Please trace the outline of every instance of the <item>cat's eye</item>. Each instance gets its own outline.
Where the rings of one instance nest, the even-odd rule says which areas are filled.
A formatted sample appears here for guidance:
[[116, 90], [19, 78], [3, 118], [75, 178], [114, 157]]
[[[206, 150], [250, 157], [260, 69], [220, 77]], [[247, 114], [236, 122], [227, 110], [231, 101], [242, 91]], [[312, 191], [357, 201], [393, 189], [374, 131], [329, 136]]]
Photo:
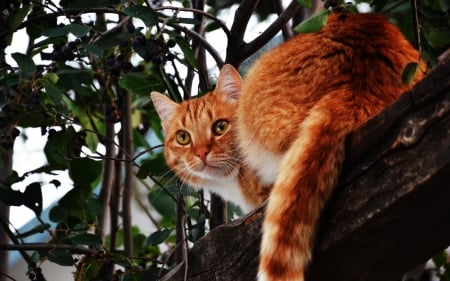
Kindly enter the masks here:
[[226, 120], [219, 120], [215, 122], [213, 126], [213, 133], [217, 136], [223, 135], [227, 130], [229, 126], [229, 122]]
[[176, 133], [176, 141], [181, 145], [186, 145], [190, 143], [191, 139], [191, 137], [189, 133], [183, 130], [181, 130]]

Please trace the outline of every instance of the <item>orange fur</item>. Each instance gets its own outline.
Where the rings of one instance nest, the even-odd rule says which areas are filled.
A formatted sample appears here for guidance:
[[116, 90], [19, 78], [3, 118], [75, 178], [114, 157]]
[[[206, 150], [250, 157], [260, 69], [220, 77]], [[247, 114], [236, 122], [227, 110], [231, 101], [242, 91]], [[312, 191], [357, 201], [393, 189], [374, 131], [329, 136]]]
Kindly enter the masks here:
[[[250, 210], [265, 200], [272, 185], [264, 221], [258, 276], [258, 281], [303, 281], [305, 269], [311, 259], [316, 226], [323, 208], [337, 183], [341, 165], [344, 158], [344, 144], [346, 136], [383, 109], [411, 87], [403, 84], [401, 80], [402, 71], [409, 62], [418, 62], [419, 54], [407, 41], [396, 27], [387, 22], [382, 16], [373, 14], [330, 15], [327, 25], [319, 32], [298, 36], [262, 56], [249, 71], [241, 88], [241, 80], [236, 70], [228, 64], [222, 68], [215, 91], [201, 98], [185, 101], [178, 105], [162, 95], [152, 92], [152, 99], [161, 118], [166, 137], [165, 144], [165, 155], [168, 165], [186, 182], [197, 188], [206, 188], [242, 206], [244, 210]], [[219, 118], [231, 121], [227, 133], [218, 137], [211, 134], [211, 127]], [[178, 145], [175, 138], [178, 130], [186, 130], [192, 135], [192, 142], [188, 145]], [[414, 78], [413, 85], [423, 77], [423, 71]], [[228, 159], [219, 166], [219, 158]]]
[[[346, 136], [384, 108], [411, 87], [402, 83], [401, 74], [408, 62], [418, 62], [419, 54], [402, 35], [398, 29], [379, 15], [371, 14], [334, 15], [329, 16], [327, 25], [319, 32], [298, 36], [262, 56], [249, 71], [245, 79], [239, 100], [237, 128], [241, 152], [247, 164], [254, 169], [265, 184], [274, 184], [270, 194], [264, 221], [258, 276], [260, 281], [304, 281], [304, 271], [311, 258], [315, 230], [322, 209], [337, 182], [341, 164], [344, 157], [344, 141]], [[422, 71], [414, 78], [414, 83], [423, 77]]]
[[[166, 135], [164, 152], [167, 164], [179, 177], [182, 181], [198, 189], [204, 189], [217, 194], [225, 199], [238, 205], [246, 212], [261, 204], [268, 196], [269, 188], [263, 185], [249, 168], [242, 163], [238, 150], [235, 133], [235, 115], [237, 107], [237, 92], [240, 88], [240, 78], [234, 70], [222, 71], [215, 90], [202, 97], [184, 101], [180, 104], [176, 104], [163, 94], [152, 92], [151, 97], [157, 111], [161, 118], [163, 129]], [[228, 128], [223, 135], [215, 135], [213, 126], [216, 122], [224, 119], [229, 122]], [[181, 130], [187, 131], [191, 138], [190, 143], [183, 145], [177, 142], [176, 135]]]

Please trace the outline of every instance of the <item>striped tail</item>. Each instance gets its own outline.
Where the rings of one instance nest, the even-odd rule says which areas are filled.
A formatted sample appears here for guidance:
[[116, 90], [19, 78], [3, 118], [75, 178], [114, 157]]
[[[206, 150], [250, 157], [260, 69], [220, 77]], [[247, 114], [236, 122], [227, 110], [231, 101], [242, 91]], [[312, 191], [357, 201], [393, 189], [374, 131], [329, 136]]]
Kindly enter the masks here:
[[358, 125], [354, 115], [341, 112], [330, 112], [330, 105], [326, 108], [319, 105], [312, 109], [310, 114], [304, 121], [300, 129], [299, 136], [292, 144], [281, 164], [280, 170], [269, 198], [263, 225], [263, 235], [260, 253], [260, 260], [258, 274], [258, 281], [303, 281], [305, 269], [311, 258], [316, 226], [323, 208], [337, 182], [340, 167], [344, 157], [344, 142], [346, 135]]

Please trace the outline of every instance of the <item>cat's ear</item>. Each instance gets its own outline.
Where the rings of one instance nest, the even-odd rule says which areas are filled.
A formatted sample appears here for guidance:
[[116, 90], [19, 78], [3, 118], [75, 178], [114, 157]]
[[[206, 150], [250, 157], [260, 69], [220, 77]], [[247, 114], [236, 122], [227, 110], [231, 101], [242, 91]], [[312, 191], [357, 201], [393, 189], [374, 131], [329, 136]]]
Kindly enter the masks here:
[[178, 104], [173, 101], [165, 95], [157, 92], [153, 91], [150, 96], [152, 101], [159, 116], [161, 120], [162, 127], [165, 132], [167, 132], [168, 127], [176, 108], [177, 108]]
[[233, 66], [229, 64], [225, 64], [222, 68], [219, 75], [216, 86], [216, 92], [223, 95], [228, 99], [234, 100], [238, 100], [241, 90], [242, 85], [242, 81], [241, 77], [238, 72]]

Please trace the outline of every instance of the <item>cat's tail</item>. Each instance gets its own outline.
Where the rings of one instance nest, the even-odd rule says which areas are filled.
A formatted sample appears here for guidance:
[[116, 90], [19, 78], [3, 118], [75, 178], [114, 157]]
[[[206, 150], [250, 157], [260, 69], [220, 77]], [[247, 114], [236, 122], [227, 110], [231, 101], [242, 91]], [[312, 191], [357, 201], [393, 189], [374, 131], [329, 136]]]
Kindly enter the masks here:
[[[305, 269], [311, 258], [315, 231], [318, 220], [325, 203], [330, 196], [338, 178], [340, 167], [344, 157], [344, 140], [349, 131], [353, 130], [356, 126], [354, 113], [346, 115], [341, 112], [329, 112], [339, 108], [332, 109], [318, 106], [311, 110], [311, 114], [302, 123], [298, 137], [292, 144], [281, 164], [280, 170], [269, 198], [263, 225], [263, 235], [260, 253], [260, 260], [258, 274], [258, 281], [303, 281]], [[333, 116], [343, 116], [341, 120], [336, 120]]]

